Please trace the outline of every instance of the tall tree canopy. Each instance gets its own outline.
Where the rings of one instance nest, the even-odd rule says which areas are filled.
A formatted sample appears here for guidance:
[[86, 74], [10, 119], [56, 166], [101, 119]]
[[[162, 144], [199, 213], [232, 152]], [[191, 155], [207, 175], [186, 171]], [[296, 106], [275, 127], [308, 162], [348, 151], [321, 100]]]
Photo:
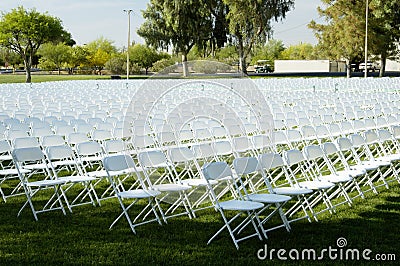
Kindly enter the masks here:
[[[331, 59], [345, 59], [348, 65], [352, 62], [357, 62], [363, 58], [365, 41], [365, 19], [366, 1], [333, 0], [321, 0], [326, 8], [318, 7], [318, 13], [327, 20], [325, 24], [319, 24], [312, 20], [309, 25], [315, 32], [317, 38], [322, 51], [325, 51], [326, 56]], [[382, 64], [380, 75], [382, 76], [384, 72], [386, 58], [394, 52], [396, 48], [395, 41], [399, 39], [400, 21], [400, 13], [398, 0], [370, 0], [368, 8], [369, 9], [368, 26], [368, 47], [369, 53], [380, 57]], [[347, 76], [351, 77], [350, 67], [347, 67]]]
[[160, 0], [151, 0], [145, 11], [143, 11], [143, 16], [146, 20], [137, 33], [144, 38], [146, 43], [156, 48], [160, 48], [167, 49], [172, 46], [174, 53], [181, 53], [184, 66], [184, 75], [187, 76], [187, 55], [193, 46], [197, 44], [202, 47], [205, 42], [210, 39], [210, 35], [212, 26], [210, 12], [207, 4], [208, 0], [190, 0], [182, 1]]
[[42, 14], [36, 11], [35, 9], [27, 10], [20, 6], [20, 7], [13, 9], [8, 13], [2, 13], [2, 16], [0, 20], [0, 45], [13, 50], [21, 56], [24, 62], [26, 73], [26, 82], [31, 82], [31, 75], [32, 59], [42, 44], [50, 42], [60, 42], [64, 41], [72, 44], [71, 35], [63, 29], [62, 23], [60, 19], [51, 16], [46, 13]]
[[237, 47], [239, 55], [239, 62], [242, 72], [246, 73], [246, 60], [254, 45], [259, 42], [265, 42], [271, 32], [271, 20], [278, 20], [285, 17], [286, 13], [294, 6], [294, 0], [222, 0], [228, 6], [229, 12], [227, 15], [229, 22], [229, 31]]

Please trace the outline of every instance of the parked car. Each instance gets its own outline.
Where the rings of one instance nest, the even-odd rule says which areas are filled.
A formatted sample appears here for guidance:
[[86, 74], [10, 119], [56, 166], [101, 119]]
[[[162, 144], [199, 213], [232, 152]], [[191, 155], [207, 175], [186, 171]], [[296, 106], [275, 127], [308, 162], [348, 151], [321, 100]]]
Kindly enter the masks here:
[[[379, 71], [380, 69], [380, 65], [378, 63], [370, 61], [367, 61], [367, 72], [372, 71], [372, 72]], [[361, 63], [360, 62], [359, 69], [360, 71], [364, 72], [365, 70], [365, 62]]]
[[267, 64], [271, 61], [267, 60], [258, 60], [257, 63], [257, 65], [254, 65], [255, 73], [272, 73], [273, 71], [273, 70], [270, 64]]

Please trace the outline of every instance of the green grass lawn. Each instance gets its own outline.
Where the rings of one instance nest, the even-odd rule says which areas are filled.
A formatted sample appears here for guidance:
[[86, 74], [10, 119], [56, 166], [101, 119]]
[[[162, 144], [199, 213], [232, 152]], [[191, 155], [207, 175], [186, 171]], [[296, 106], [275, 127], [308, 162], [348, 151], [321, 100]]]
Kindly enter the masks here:
[[[39, 221], [35, 222], [30, 209], [25, 209], [17, 219], [17, 213], [24, 201], [24, 196], [9, 198], [7, 203], [0, 202], [0, 265], [39, 265], [72, 264], [139, 265], [250, 265], [283, 264], [274, 251], [274, 260], [258, 260], [257, 253], [267, 245], [267, 250], [275, 249], [296, 250], [313, 249], [319, 252], [325, 248], [337, 248], [337, 241], [341, 236], [347, 240], [346, 248], [363, 250], [370, 249], [374, 255], [378, 253], [395, 254], [398, 261], [400, 255], [399, 251], [400, 185], [392, 182], [389, 191], [381, 187], [378, 195], [369, 192], [365, 200], [357, 198], [351, 208], [347, 205], [338, 206], [336, 214], [323, 213], [319, 217], [321, 221], [310, 223], [304, 220], [292, 223], [292, 233], [287, 233], [283, 228], [268, 233], [269, 239], [261, 241], [254, 238], [241, 242], [238, 252], [226, 231], [210, 244], [206, 245], [207, 241], [222, 225], [221, 217], [212, 209], [197, 212], [198, 218], [191, 220], [186, 216], [168, 219], [168, 224], [160, 225], [153, 223], [137, 227], [137, 235], [133, 234], [124, 218], [117, 223], [112, 230], [107, 229], [120, 211], [120, 207], [116, 199], [103, 201], [101, 208], [88, 205], [77, 207], [65, 216], [59, 211], [55, 211], [39, 214]], [[376, 264], [376, 261], [330, 260], [327, 253], [323, 264], [355, 265]], [[289, 261], [285, 263], [305, 265], [319, 263], [314, 261]]]

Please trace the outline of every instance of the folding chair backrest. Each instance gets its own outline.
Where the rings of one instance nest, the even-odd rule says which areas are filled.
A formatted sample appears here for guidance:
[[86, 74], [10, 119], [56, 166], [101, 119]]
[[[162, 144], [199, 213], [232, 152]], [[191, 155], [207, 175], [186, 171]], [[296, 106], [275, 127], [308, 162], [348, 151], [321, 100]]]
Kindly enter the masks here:
[[382, 141], [390, 140], [392, 139], [392, 135], [391, 134], [388, 130], [384, 129], [382, 129], [378, 131], [379, 139]]
[[331, 142], [327, 142], [322, 144], [322, 148], [325, 154], [328, 155], [333, 154], [338, 152], [338, 150], [335, 144]]
[[18, 148], [13, 150], [12, 154], [15, 161], [20, 162], [30, 162], [44, 160], [45, 158], [44, 154], [40, 148], [38, 147], [29, 147], [25, 148]]
[[208, 164], [203, 167], [203, 171], [204, 177], [208, 180], [218, 180], [223, 178], [230, 177], [232, 176], [232, 172], [229, 166], [226, 162], [213, 162]]
[[59, 135], [49, 135], [47, 136], [43, 136], [41, 142], [43, 147], [53, 146], [57, 146], [65, 144], [65, 141], [63, 137]]
[[0, 140], [0, 153], [1, 153], [11, 152], [11, 148], [12, 149], [8, 141], [6, 140]]
[[215, 154], [216, 153], [218, 155], [231, 155], [233, 153], [232, 148], [232, 147], [229, 141], [218, 141], [214, 143]]
[[186, 161], [194, 160], [195, 158], [193, 151], [186, 147], [180, 147], [176, 148], [173, 148], [168, 150], [168, 155], [171, 161], [175, 163], [188, 162]]
[[72, 148], [66, 145], [61, 145], [59, 146], [51, 146], [46, 148], [46, 153], [50, 161], [51, 160], [59, 160], [73, 157], [73, 153]]
[[21, 138], [18, 138], [14, 139], [13, 144], [14, 148], [20, 148], [35, 147], [39, 147], [40, 144], [39, 143], [37, 138], [35, 137], [25, 137]]
[[85, 142], [89, 141], [89, 139], [86, 133], [75, 133], [75, 132], [67, 135], [67, 142], [71, 145], [76, 145], [76, 144]]
[[350, 139], [354, 147], [360, 147], [364, 145], [366, 143], [364, 138], [361, 135], [357, 134], [352, 134], [351, 136], [350, 134]]
[[379, 142], [379, 138], [378, 134], [374, 131], [369, 130], [365, 132], [364, 131], [365, 141], [368, 144], [370, 144]]
[[243, 136], [241, 137], [236, 137], [232, 139], [232, 141], [234, 148], [236, 152], [245, 152], [251, 150], [251, 144], [248, 138], [249, 137]]
[[337, 147], [338, 145], [339, 150], [343, 151], [350, 150], [352, 147], [353, 146], [349, 138], [343, 137], [336, 139]]
[[77, 144], [76, 148], [79, 155], [85, 155], [83, 156], [97, 154], [102, 153], [102, 149], [99, 143], [95, 141], [88, 141], [86, 142], [85, 142]]
[[253, 173], [259, 170], [259, 164], [257, 158], [253, 157], [244, 157], [242, 158], [237, 158], [233, 161], [233, 165], [236, 173], [239, 175], [244, 175], [248, 174]]
[[286, 162], [289, 166], [297, 164], [301, 162], [305, 161], [305, 159], [301, 151], [296, 149], [292, 149], [294, 150], [285, 151], [284, 153], [284, 157]]
[[258, 157], [258, 161], [259, 161], [262, 168], [266, 170], [274, 169], [274, 168], [283, 166], [284, 164], [283, 158], [277, 153], [263, 153], [265, 154], [260, 154]]
[[305, 156], [308, 160], [312, 160], [323, 157], [324, 153], [320, 146], [314, 145], [309, 145], [311, 146], [306, 146], [303, 150], [303, 152]]
[[126, 145], [124, 141], [122, 140], [106, 140], [104, 143], [104, 149], [106, 153], [112, 153], [123, 152], [125, 149], [126, 151]]
[[128, 169], [135, 167], [135, 164], [131, 156], [127, 155], [116, 155], [112, 156], [109, 156], [104, 158], [103, 162], [104, 168], [108, 171], [120, 171]]
[[214, 151], [210, 144], [206, 143], [202, 143], [204, 144], [193, 145], [191, 148], [193, 151], [197, 159], [198, 158], [209, 158], [215, 156]]
[[140, 164], [144, 167], [155, 167], [159, 165], [165, 164], [167, 161], [167, 160], [164, 154], [160, 151], [146, 151], [148, 152], [143, 152], [139, 153], [138, 157]]

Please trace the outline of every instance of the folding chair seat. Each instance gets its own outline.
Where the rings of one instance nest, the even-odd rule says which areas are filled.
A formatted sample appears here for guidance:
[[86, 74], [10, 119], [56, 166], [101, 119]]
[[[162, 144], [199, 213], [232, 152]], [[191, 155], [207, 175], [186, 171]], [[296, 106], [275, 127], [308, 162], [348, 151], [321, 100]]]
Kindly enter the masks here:
[[[145, 151], [138, 154], [139, 163], [142, 168], [145, 179], [149, 187], [162, 192], [160, 200], [161, 201], [172, 204], [163, 214], [163, 218], [165, 222], [168, 218], [186, 214], [191, 218], [195, 216], [192, 210], [190, 202], [187, 196], [187, 191], [193, 188], [191, 186], [180, 184], [177, 176], [175, 176], [170, 164], [162, 151], [153, 150], [155, 151]], [[179, 206], [184, 206], [185, 211], [180, 213], [174, 214]], [[164, 170], [161, 173], [157, 170]]]
[[[72, 207], [77, 206], [84, 204], [92, 204], [94, 207], [96, 200], [98, 203], [98, 198], [93, 186], [93, 182], [98, 180], [97, 178], [85, 175], [78, 162], [74, 155], [72, 148], [64, 144], [59, 146], [51, 146], [46, 148], [46, 153], [49, 163], [52, 174], [55, 179], [64, 181], [65, 182], [64, 186], [68, 187], [64, 189], [64, 193], [67, 193], [73, 186], [76, 187], [79, 183], [84, 187], [79, 194], [75, 196], [74, 200], [70, 202], [66, 200], [66, 204], [69, 210], [72, 212]], [[87, 201], [83, 201], [87, 197], [90, 199]]]
[[[130, 172], [132, 168], [135, 169], [135, 164], [132, 158], [128, 155], [119, 154], [121, 155], [116, 155], [106, 156], [104, 159], [104, 166], [107, 173], [108, 179], [112, 186], [114, 192], [117, 197], [123, 212], [116, 218], [110, 226], [110, 230], [122, 216], [125, 216], [132, 231], [132, 232], [136, 234], [135, 228], [140, 225], [155, 221], [161, 225], [161, 221], [157, 212], [157, 207], [162, 212], [157, 201], [156, 197], [160, 195], [161, 192], [147, 187], [141, 179], [140, 181], [141, 187], [137, 189], [125, 190], [118, 186], [120, 180], [115, 180], [119, 177], [113, 173], [116, 172], [123, 172], [127, 170]], [[138, 201], [144, 199], [146, 199], [148, 203], [132, 221], [129, 211]], [[148, 208], [150, 208], [150, 212], [154, 215], [154, 219], [146, 219], [149, 213], [147, 212], [146, 216], [143, 217], [141, 222], [136, 222], [141, 218]], [[134, 200], [127, 207], [124, 203], [124, 200]]]
[[[30, 163], [47, 165], [45, 162], [45, 158], [44, 154], [39, 147], [30, 147], [26, 148], [14, 149], [12, 153], [13, 159], [17, 169], [20, 180], [26, 196], [27, 200], [18, 213], [18, 217], [24, 208], [29, 205], [36, 221], [38, 220], [37, 215], [39, 213], [45, 212], [57, 209], [61, 209], [64, 215], [66, 214], [63, 205], [61, 198], [64, 195], [61, 186], [66, 182], [62, 180], [52, 179], [42, 173], [38, 174], [34, 171], [27, 173], [24, 171]], [[42, 190], [47, 188], [53, 188], [54, 192], [45, 205], [38, 211], [34, 206], [33, 197]], [[49, 171], [45, 171], [47, 174]], [[56, 202], [58, 206], [55, 206]]]
[[[261, 222], [256, 212], [260, 210], [264, 207], [264, 204], [258, 202], [248, 201], [241, 197], [241, 198], [224, 201], [220, 201], [213, 189], [213, 185], [209, 184], [208, 188], [213, 201], [214, 208], [219, 212], [225, 224], [209, 239], [208, 244], [213, 240], [225, 229], [227, 229], [236, 248], [239, 249], [239, 242], [255, 236], [262, 240], [262, 237], [259, 230], [261, 226]], [[203, 171], [204, 176], [207, 181], [213, 180], [217, 181], [221, 179], [231, 178], [233, 184], [237, 184], [233, 177], [232, 172], [226, 162], [214, 162], [204, 166]], [[254, 230], [254, 234], [247, 235], [239, 238], [239, 235], [248, 224], [251, 224]], [[232, 223], [244, 214], [245, 218], [236, 226], [232, 228]], [[228, 219], [225, 213], [227, 211], [238, 212], [232, 218]], [[262, 231], [266, 239], [267, 237], [263, 229]]]
[[91, 132], [91, 136], [92, 140], [99, 142], [101, 144], [106, 140], [112, 139], [113, 137], [111, 133], [111, 131], [105, 130], [96, 129]]
[[[258, 161], [256, 157], [244, 157], [242, 158], [236, 158], [233, 163], [235, 173], [239, 179], [241, 186], [240, 188], [245, 199], [248, 200], [265, 204], [264, 208], [259, 211], [258, 214], [259, 216], [264, 215], [265, 211], [272, 205], [275, 205], [275, 209], [267, 215], [262, 219], [261, 224], [263, 225], [262, 229], [266, 232], [282, 227], [285, 227], [288, 232], [290, 231], [290, 226], [288, 221], [282, 209], [282, 208], [291, 198], [290, 196], [282, 195], [271, 193], [248, 193], [247, 189], [241, 179], [246, 179], [244, 180], [253, 179], [252, 175], [260, 175], [260, 166]], [[275, 213], [279, 213], [283, 224], [265, 230], [265, 224]]]
[[333, 141], [335, 138], [340, 137], [344, 134], [343, 133], [339, 125], [340, 124], [332, 123], [334, 124], [329, 124], [328, 127], [329, 132], [330, 136], [330, 141]]
[[302, 139], [306, 145], [309, 145], [318, 143], [318, 140], [316, 131], [314, 127], [310, 125], [305, 125], [301, 127], [300, 132], [301, 130]]

